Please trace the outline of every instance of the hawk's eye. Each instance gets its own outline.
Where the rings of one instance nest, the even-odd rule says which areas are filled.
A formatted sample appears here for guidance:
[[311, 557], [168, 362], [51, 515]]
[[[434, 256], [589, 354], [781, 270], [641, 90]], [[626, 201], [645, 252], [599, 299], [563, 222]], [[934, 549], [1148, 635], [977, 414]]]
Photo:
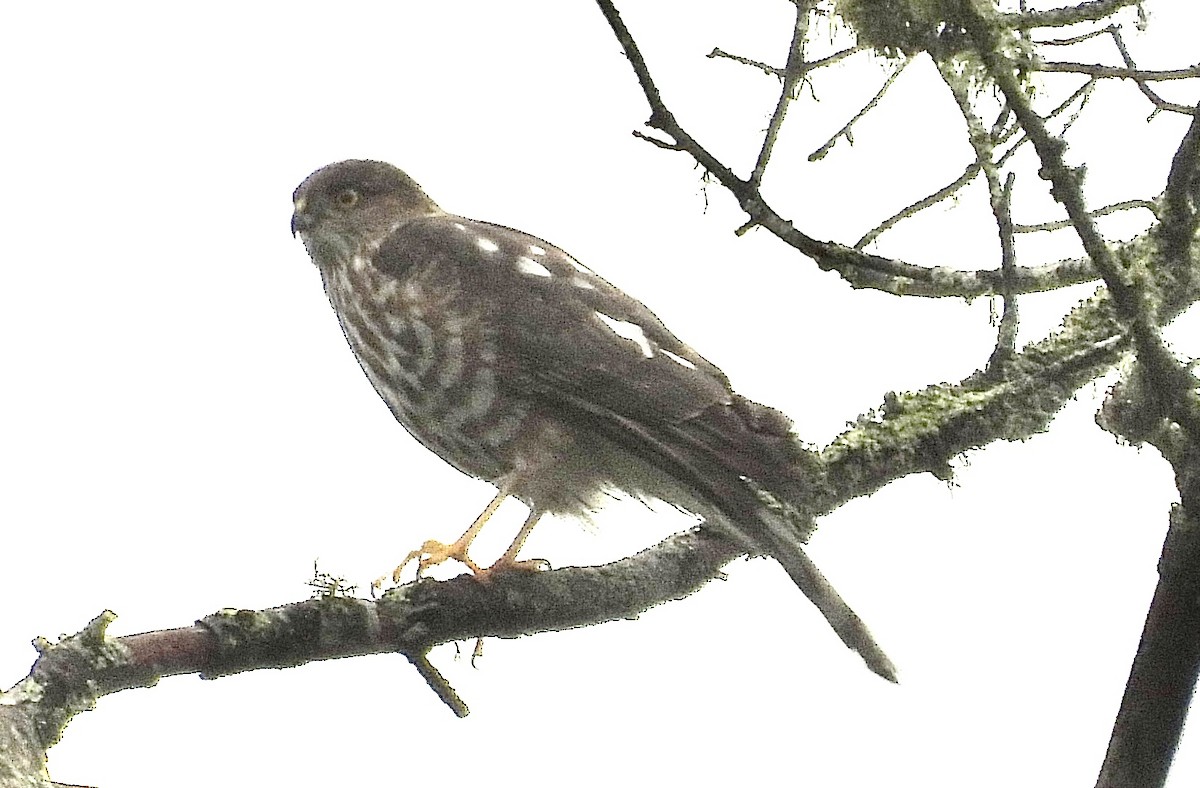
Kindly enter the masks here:
[[335, 198], [337, 203], [341, 206], [347, 208], [353, 207], [359, 202], [360, 196], [358, 191], [352, 188], [346, 188], [337, 193]]

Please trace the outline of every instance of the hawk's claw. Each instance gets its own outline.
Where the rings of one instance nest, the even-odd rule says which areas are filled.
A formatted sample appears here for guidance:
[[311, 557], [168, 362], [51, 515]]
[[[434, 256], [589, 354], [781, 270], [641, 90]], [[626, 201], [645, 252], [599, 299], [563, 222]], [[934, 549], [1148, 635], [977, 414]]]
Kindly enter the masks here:
[[486, 569], [478, 570], [474, 572], [475, 579], [485, 584], [491, 582], [494, 576], [512, 571], [531, 572], [547, 571], [551, 569], [550, 563], [544, 559], [527, 559], [518, 561], [510, 557], [507, 554]]
[[395, 569], [392, 574], [393, 582], [398, 583], [405, 567], [415, 559], [418, 563], [416, 575], [417, 579], [421, 578], [426, 570], [448, 560], [456, 560], [465, 565], [477, 576], [483, 571], [467, 554], [467, 545], [461, 540], [449, 545], [435, 540], [426, 540], [419, 549], [411, 551]]
[[[457, 542], [450, 545], [434, 540], [427, 540], [421, 547], [410, 552], [392, 572], [392, 582], [399, 583], [404, 569], [415, 560], [418, 564], [416, 575], [417, 579], [421, 578], [426, 570], [448, 560], [455, 560], [468, 566], [476, 580], [487, 583], [496, 575], [511, 571], [521, 571], [534, 572], [547, 571], [552, 568], [550, 562], [544, 559], [532, 559], [516, 560], [506, 554], [489, 567], [482, 568], [466, 554], [465, 548]], [[373, 589], [382, 585], [383, 577], [371, 584]]]

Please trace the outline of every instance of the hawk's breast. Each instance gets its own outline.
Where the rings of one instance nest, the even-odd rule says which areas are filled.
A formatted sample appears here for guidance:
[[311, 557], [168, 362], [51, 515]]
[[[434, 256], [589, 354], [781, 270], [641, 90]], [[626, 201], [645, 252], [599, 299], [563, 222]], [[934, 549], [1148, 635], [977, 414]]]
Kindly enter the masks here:
[[484, 312], [464, 297], [463, 289], [452, 268], [418, 264], [398, 275], [377, 269], [368, 254], [359, 254], [321, 269], [324, 286], [346, 338], [364, 372], [398, 421], [428, 448], [465, 473], [493, 481], [511, 470], [504, 448], [516, 436], [527, 413], [521, 403], [499, 396], [496, 337]]

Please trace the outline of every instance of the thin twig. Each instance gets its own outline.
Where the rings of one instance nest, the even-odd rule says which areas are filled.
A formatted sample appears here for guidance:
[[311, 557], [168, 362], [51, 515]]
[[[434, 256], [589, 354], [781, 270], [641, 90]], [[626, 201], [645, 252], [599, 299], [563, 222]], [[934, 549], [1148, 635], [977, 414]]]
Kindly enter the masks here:
[[1015, 29], [1026, 29], [1044, 27], [1061, 27], [1087, 21], [1094, 21], [1105, 18], [1126, 7], [1136, 5], [1143, 0], [1090, 0], [1076, 5], [1055, 9], [1001, 13], [999, 17], [999, 24]]
[[[705, 56], [711, 59], [726, 59], [760, 70], [769, 75], [783, 79], [788, 72], [788, 68], [780, 69], [769, 64], [727, 52], [717, 46]], [[832, 54], [816, 60], [800, 63], [800, 69], [804, 74], [834, 64], [851, 55], [864, 51], [866, 47], [859, 45], [846, 48]]]
[[[971, 162], [958, 178], [929, 195], [907, 206], [881, 222], [865, 234], [855, 243], [854, 248], [861, 250], [903, 220], [937, 204], [956, 193], [973, 180], [980, 170], [978, 160]], [[1019, 124], [1004, 129], [1011, 112], [1006, 105], [998, 115], [991, 132], [997, 144], [1005, 143], [1020, 131]], [[1082, 97], [1080, 111], [1096, 84], [1096, 80], [1089, 80], [1048, 114], [1048, 118], [1056, 117], [1070, 107], [1073, 102]], [[997, 166], [1003, 166], [1028, 139], [1023, 135], [996, 160]], [[1080, 266], [1074, 266], [1072, 270], [1080, 270]]]
[[995, 372], [1016, 355], [1016, 341], [1019, 319], [1017, 297], [1009, 285], [1017, 271], [1011, 208], [1012, 189], [1016, 174], [1009, 172], [998, 199], [993, 201], [993, 211], [996, 219], [1001, 249], [1001, 268], [1003, 279], [1002, 293], [1003, 309], [994, 350], [987, 363], [985, 374]]
[[769, 75], [782, 78], [784, 72], [777, 68], [766, 63], [726, 52], [719, 48], [714, 48], [706, 57], [712, 59], [726, 59], [760, 70]]
[[[1190, 114], [1193, 109], [1164, 100], [1147, 85], [1145, 79], [1134, 77], [1135, 81], [1139, 89], [1158, 110], [1171, 111], [1183, 114]], [[1119, 29], [1115, 25], [1111, 25], [1104, 30], [1109, 33], [1127, 68], [1136, 71], [1136, 65], [1125, 44]]]
[[1200, 64], [1184, 69], [1160, 70], [1147, 70], [1125, 67], [1119, 67], [1085, 63], [1035, 60], [1030, 67], [1036, 71], [1055, 73], [1080, 73], [1099, 78], [1131, 79], [1137, 81], [1163, 81], [1200, 78]]
[[1016, 64], [1003, 54], [999, 35], [991, 22], [983, 18], [970, 2], [962, 4], [969, 34], [975, 43], [975, 48], [991, 77], [1004, 96], [1034, 147], [1042, 164], [1042, 177], [1051, 182], [1053, 195], [1065, 208], [1086, 252], [1108, 284], [1119, 312], [1124, 319], [1132, 321], [1142, 314], [1142, 297], [1139, 291], [1121, 275], [1111, 253], [1091, 218], [1081, 191], [1082, 174], [1078, 168], [1069, 167], [1064, 160], [1065, 141], [1051, 135], [1043, 120], [1033, 109], [1017, 76]]
[[452, 712], [459, 718], [464, 718], [469, 715], [469, 708], [445, 678], [432, 664], [425, 653], [405, 655], [426, 683]]
[[810, 162], [819, 160], [825, 157], [834, 146], [839, 139], [844, 137], [849, 143], [853, 144], [852, 126], [878, 105], [885, 93], [913, 59], [907, 57], [893, 71], [885, 81], [883, 85], [866, 105], [864, 106], [840, 129], [825, 143], [807, 157]]
[[862, 250], [885, 232], [901, 222], [917, 213], [941, 202], [955, 193], [972, 181], [980, 170], [979, 162], [975, 159], [966, 168], [960, 176], [950, 183], [927, 196], [909, 205], [881, 222], [862, 236], [854, 245], [855, 249]]
[[796, 96], [796, 89], [806, 73], [804, 69], [804, 43], [809, 27], [810, 2], [797, 2], [793, 34], [779, 98], [769, 123], [753, 170], [749, 180], [754, 187], [758, 187], [761, 183], [789, 105]]
[[[985, 374], [998, 374], [1004, 363], [1015, 355], [1018, 320], [1017, 296], [1013, 288], [1017, 271], [1011, 212], [1011, 193], [1014, 176], [1011, 172], [1002, 185], [999, 167], [996, 162], [995, 149], [996, 140], [974, 111], [967, 85], [950, 62], [939, 63], [939, 71], [967, 125], [967, 137], [976, 155], [975, 165], [983, 172], [988, 185], [989, 202], [997, 225], [1001, 251], [1001, 294], [1003, 301], [1003, 312], [1000, 322], [996, 344], [985, 369]], [[993, 129], [1000, 125], [998, 120]]]
[[[1158, 207], [1154, 201], [1141, 199], [1131, 199], [1110, 204], [1090, 211], [1092, 217], [1104, 216], [1122, 211], [1143, 208], [1157, 215]], [[1033, 224], [1015, 224], [1012, 230], [1017, 233], [1026, 233], [1052, 231], [1069, 228], [1073, 226], [1069, 219]]]
[[1107, 28], [1095, 30], [1082, 34], [1065, 38], [1041, 40], [1031, 42], [1040, 46], [1070, 46], [1087, 41], [1106, 34]]

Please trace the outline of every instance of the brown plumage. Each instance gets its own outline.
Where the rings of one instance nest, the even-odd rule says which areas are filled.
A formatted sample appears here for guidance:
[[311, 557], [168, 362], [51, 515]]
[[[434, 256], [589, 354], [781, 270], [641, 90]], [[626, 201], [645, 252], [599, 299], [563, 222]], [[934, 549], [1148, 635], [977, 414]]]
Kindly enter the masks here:
[[[429, 449], [464, 473], [496, 484], [499, 495], [466, 535], [452, 546], [428, 541], [419, 553], [422, 566], [456, 557], [482, 573], [512, 566], [525, 536], [543, 513], [588, 516], [612, 490], [664, 501], [697, 514], [754, 553], [776, 558], [843, 639], [878, 674], [895, 681], [894, 668], [862, 623], [804, 554], [807, 494], [819, 477], [816, 463], [791, 432], [789, 420], [779, 412], [734, 394], [724, 373], [673, 335], [651, 311], [548, 242], [519, 231], [445, 213], [404, 172], [379, 161], [345, 161], [317, 170], [295, 190], [293, 224], [317, 266], [344, 333], [366, 375], [401, 424]], [[515, 542], [492, 570], [480, 570], [465, 554], [474, 535], [506, 495], [527, 503], [531, 513]]]

